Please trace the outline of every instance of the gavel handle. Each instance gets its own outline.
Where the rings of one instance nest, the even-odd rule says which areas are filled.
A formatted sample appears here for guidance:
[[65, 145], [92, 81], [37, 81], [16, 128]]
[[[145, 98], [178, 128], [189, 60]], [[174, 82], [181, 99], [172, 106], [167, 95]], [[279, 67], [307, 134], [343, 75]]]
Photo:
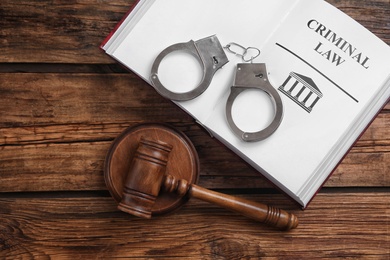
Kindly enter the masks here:
[[298, 226], [298, 218], [294, 215], [283, 210], [263, 204], [228, 195], [213, 191], [203, 188], [194, 184], [190, 184], [185, 180], [182, 179], [178, 180], [170, 175], [166, 175], [163, 184], [163, 190], [170, 192], [174, 192], [182, 196], [187, 195], [222, 207], [229, 210], [239, 213], [252, 219], [278, 228], [284, 230], [289, 230]]

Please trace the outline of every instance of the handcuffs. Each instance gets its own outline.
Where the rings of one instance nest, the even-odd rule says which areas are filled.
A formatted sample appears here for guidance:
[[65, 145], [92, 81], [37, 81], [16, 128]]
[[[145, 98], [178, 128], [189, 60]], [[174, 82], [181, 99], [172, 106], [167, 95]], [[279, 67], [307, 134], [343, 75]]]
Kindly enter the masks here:
[[[234, 82], [226, 104], [226, 111], [227, 121], [232, 131], [244, 141], [250, 142], [263, 140], [273, 134], [279, 126], [282, 120], [283, 112], [283, 106], [281, 98], [276, 89], [272, 87], [268, 80], [266, 67], [264, 63], [239, 63], [237, 66]], [[234, 102], [238, 95], [249, 89], [258, 89], [264, 91], [270, 98], [274, 106], [275, 114], [272, 122], [265, 128], [256, 132], [246, 132], [237, 127], [232, 118], [232, 107]]]
[[[279, 126], [282, 120], [283, 114], [283, 106], [281, 98], [277, 91], [272, 86], [269, 82], [266, 67], [264, 63], [252, 63], [253, 56], [250, 60], [244, 58], [249, 49], [256, 49], [251, 47], [245, 48], [237, 44], [233, 44], [245, 50], [241, 55], [229, 49], [230, 45], [226, 46], [229, 51], [242, 57], [243, 61], [251, 63], [241, 63], [237, 64], [236, 72], [234, 82], [226, 104], [226, 115], [228, 124], [233, 132], [244, 141], [250, 142], [263, 140], [273, 134]], [[162, 51], [157, 57], [152, 65], [151, 74], [151, 81], [153, 86], [162, 96], [175, 101], [185, 101], [193, 99], [202, 94], [209, 86], [216, 71], [228, 62], [228, 59], [221, 44], [215, 35], [198, 40], [173, 44]], [[194, 56], [201, 65], [203, 70], [203, 76], [201, 81], [197, 87], [190, 91], [182, 93], [177, 93], [169, 90], [160, 82], [158, 74], [158, 69], [162, 60], [169, 54], [176, 51], [184, 51], [189, 53]], [[248, 89], [258, 89], [265, 92], [270, 98], [274, 106], [275, 114], [271, 123], [265, 128], [256, 132], [246, 132], [241, 130], [235, 123], [232, 117], [232, 107], [235, 100], [239, 94]]]
[[[151, 72], [151, 81], [156, 90], [163, 96], [169, 99], [177, 101], [185, 101], [193, 99], [197, 97], [207, 89], [211, 82], [215, 72], [228, 62], [228, 59], [217, 37], [215, 35], [196, 41], [191, 40], [190, 42], [174, 44], [166, 48], [158, 55], [153, 64]], [[161, 62], [167, 55], [176, 51], [184, 51], [194, 56], [202, 66], [203, 73], [203, 77], [200, 83], [197, 87], [190, 91], [182, 93], [176, 93], [169, 90], [160, 82], [158, 75], [158, 69]]]

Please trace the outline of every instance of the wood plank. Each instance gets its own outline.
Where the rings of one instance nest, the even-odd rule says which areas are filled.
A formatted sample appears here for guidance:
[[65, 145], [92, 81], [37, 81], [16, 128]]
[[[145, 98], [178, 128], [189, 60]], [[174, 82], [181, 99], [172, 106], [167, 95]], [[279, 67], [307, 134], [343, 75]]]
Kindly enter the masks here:
[[76, 257], [86, 259], [117, 258], [135, 258], [144, 259], [148, 258], [211, 259], [257, 259], [261, 257], [296, 259], [340, 258], [361, 259], [386, 259], [390, 254], [389, 242], [390, 232], [387, 228], [390, 224], [389, 198], [390, 192], [383, 193], [320, 193], [307, 210], [301, 211], [293, 207], [281, 195], [241, 195], [245, 198], [278, 206], [291, 211], [299, 217], [300, 223], [297, 229], [287, 232], [278, 231], [203, 202], [192, 200], [178, 211], [170, 215], [158, 217], [147, 220], [137, 218], [118, 211], [112, 199], [103, 197], [55, 199], [33, 198], [0, 198], [0, 255], [1, 259], [37, 258], [72, 259]]
[[32, 1], [20, 0], [22, 1], [2, 0], [0, 6], [0, 15], [1, 13], [0, 26], [1, 30], [0, 37], [4, 55], [1, 56], [0, 62], [39, 62], [54, 63], [58, 62], [65, 63], [115, 63], [99, 49], [101, 43], [126, 13], [135, 0], [99, 1], [84, 0], [78, 1], [52, 1], [48, 0], [40, 1], [36, 0]]
[[[106, 190], [103, 178], [103, 169], [105, 157], [111, 143], [107, 141], [99, 142], [63, 143], [12, 146], [0, 146], [0, 192], [74, 190]], [[217, 142], [205, 136], [205, 143], [195, 143], [197, 150], [208, 150], [200, 153], [201, 175], [199, 184], [208, 188], [218, 189], [239, 188], [237, 189], [267, 188], [272, 187], [259, 174], [231, 152]], [[375, 152], [375, 151], [364, 152], [354, 149], [349, 153], [326, 184], [327, 187], [383, 187], [390, 186], [390, 180], [389, 176], [390, 146], [385, 146], [386, 151]]]
[[[2, 0], [0, 6], [1, 17], [0, 22], [0, 40], [2, 47], [2, 54], [0, 58], [0, 62], [24, 62], [60, 63], [115, 63], [98, 49], [103, 40], [121, 19], [135, 0], [100, 1], [83, 0], [68, 2], [41, 0], [28, 1], [24, 0], [14, 1], [10, 0]], [[388, 21], [390, 14], [390, 7], [387, 0], [374, 0], [370, 1], [350, 0], [346, 1], [328, 0], [328, 2], [336, 6], [361, 23], [387, 43], [390, 44], [390, 27]]]
[[[52, 125], [61, 125], [72, 132], [73, 124], [78, 124], [84, 129], [86, 124], [91, 126], [91, 132], [100, 133], [105, 131], [103, 126], [99, 129], [99, 125], [107, 125], [108, 128], [112, 128], [111, 124], [129, 124], [129, 122], [156, 121], [193, 123], [193, 119], [187, 114], [171, 102], [163, 98], [149, 85], [132, 73], [113, 74], [57, 73], [0, 73], [0, 92], [2, 96], [0, 103], [0, 110], [1, 114], [0, 127], [13, 127], [23, 126], [19, 132], [37, 131], [37, 126], [50, 126], [49, 133], [53, 129]], [[375, 122], [374, 128], [370, 128], [366, 137], [384, 139], [388, 138], [389, 115], [387, 107]], [[10, 136], [11, 144], [14, 138], [19, 138]]]
[[[169, 122], [189, 136], [195, 145], [201, 160], [201, 183], [210, 188], [256, 188], [271, 187], [268, 183], [229, 150], [213, 139], [195, 123], [193, 119], [172, 103], [164, 99], [149, 86], [132, 73], [116, 74], [64, 73], [2, 73], [0, 77], [0, 91], [2, 95], [0, 102], [0, 147], [2, 151], [0, 157], [0, 175], [2, 179], [0, 186], [1, 192], [24, 191], [70, 190], [96, 190], [105, 189], [102, 177], [104, 158], [110, 144], [116, 136], [128, 126], [147, 121], [162, 122]], [[390, 114], [385, 109], [368, 129], [329, 181], [326, 186], [388, 186], [389, 180]]]
[[[111, 141], [127, 128], [135, 125], [143, 121], [131, 121], [119, 123], [114, 119], [112, 122], [103, 122], [87, 124], [77, 123], [73, 123], [66, 125], [59, 124], [49, 125], [41, 125], [6, 127], [0, 128], [0, 146], [39, 144], [70, 143], [93, 141]], [[355, 151], [368, 152], [379, 152], [382, 150], [386, 152], [386, 148], [389, 144], [390, 128], [390, 114], [384, 113], [377, 116], [377, 117], [360, 138], [354, 146]], [[195, 143], [201, 146], [207, 145], [207, 151], [201, 151], [206, 152], [211, 148], [208, 146], [219, 145], [207, 142], [210, 138], [206, 131], [199, 125], [195, 122], [169, 122], [170, 125], [183, 132]], [[219, 156], [214, 151], [210, 151], [211, 155]], [[156, 117], [155, 122], [164, 121]], [[125, 118], [121, 118], [117, 121], [125, 121]], [[103, 108], [100, 114], [103, 115], [105, 110]], [[218, 158], [220, 161], [225, 155]], [[18, 113], [16, 110], [14, 113]]]
[[341, 10], [350, 16], [369, 30], [389, 45], [390, 45], [390, 26], [388, 22], [388, 18], [390, 15], [390, 8], [389, 1], [385, 0], [377, 1], [363, 1], [365, 2], [362, 6], [362, 2], [358, 0], [353, 0], [341, 1], [334, 0], [330, 1], [327, 1]]
[[[383, 110], [352, 149], [306, 210], [302, 211], [284, 195], [277, 194], [263, 178], [228, 149], [212, 138], [185, 113], [169, 101], [165, 100], [137, 76], [124, 70], [98, 48], [103, 39], [123, 16], [135, 0], [104, 1], [80, 0], [75, 1], [25, 0], [2, 0], [0, 4], [0, 43], [3, 50], [0, 61], [0, 259], [105, 259], [109, 258], [164, 259], [257, 259], [261, 258], [290, 259], [338, 258], [351, 259], [388, 259], [390, 254], [390, 191], [390, 102]], [[139, 219], [118, 211], [112, 198], [108, 197], [103, 178], [104, 158], [113, 139], [128, 126], [147, 121], [167, 122], [181, 130], [190, 137], [199, 153], [201, 162], [200, 186], [221, 190], [249, 199], [288, 209], [298, 215], [300, 222], [298, 229], [283, 233], [203, 202], [192, 200], [176, 213], [147, 220]], [[390, 44], [390, 5], [388, 0], [347, 1], [328, 0], [343, 10]]]
[[0, 127], [34, 125], [43, 125], [84, 123], [93, 124], [104, 122], [113, 122], [144, 121], [157, 119], [167, 121], [189, 120], [190, 116], [169, 101], [160, 96], [154, 89], [132, 73], [120, 74], [75, 74], [61, 73], [57, 74], [47, 73], [43, 74], [37, 73], [0, 73], [0, 92], [2, 96], [0, 103], [1, 118]]

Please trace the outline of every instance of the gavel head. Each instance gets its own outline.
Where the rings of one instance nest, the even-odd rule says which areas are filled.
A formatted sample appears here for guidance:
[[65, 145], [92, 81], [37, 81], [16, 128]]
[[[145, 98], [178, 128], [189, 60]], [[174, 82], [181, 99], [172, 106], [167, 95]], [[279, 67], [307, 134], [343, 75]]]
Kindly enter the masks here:
[[172, 149], [172, 146], [163, 142], [147, 140], [141, 138], [139, 145], [135, 153], [124, 184], [122, 198], [118, 208], [123, 211], [139, 217], [147, 218], [151, 218], [152, 208], [160, 191], [167, 166], [169, 154]]

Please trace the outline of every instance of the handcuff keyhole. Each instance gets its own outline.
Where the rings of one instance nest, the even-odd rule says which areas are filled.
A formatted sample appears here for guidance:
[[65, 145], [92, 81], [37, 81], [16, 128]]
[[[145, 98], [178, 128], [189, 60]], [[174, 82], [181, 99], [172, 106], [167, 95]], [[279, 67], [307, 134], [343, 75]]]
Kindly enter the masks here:
[[213, 68], [216, 69], [219, 62], [217, 58], [215, 57], [217, 56], [214, 56], [212, 57], [213, 61], [214, 65], [213, 63]]
[[262, 78], [263, 78], [264, 75], [261, 73], [260, 74], [256, 74], [255, 77]]

